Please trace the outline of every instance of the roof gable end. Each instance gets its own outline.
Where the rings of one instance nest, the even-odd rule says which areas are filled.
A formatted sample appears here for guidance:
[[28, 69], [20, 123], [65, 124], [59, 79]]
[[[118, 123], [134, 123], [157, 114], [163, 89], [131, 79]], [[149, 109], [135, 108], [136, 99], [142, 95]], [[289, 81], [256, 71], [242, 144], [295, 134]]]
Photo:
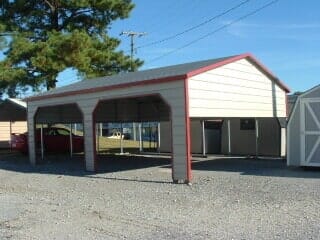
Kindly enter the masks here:
[[187, 73], [187, 77], [189, 78], [194, 76], [205, 72], [211, 70], [218, 68], [227, 64], [235, 62], [242, 59], [246, 59], [259, 69], [261, 71], [269, 77], [282, 89], [287, 93], [289, 93], [290, 89], [283, 83], [266, 67], [255, 58], [252, 54], [248, 53], [243, 54], [227, 58], [223, 60], [207, 66], [191, 71]]
[[123, 88], [148, 84], [154, 84], [180, 80], [184, 80], [188, 78], [199, 74], [245, 58], [249, 60], [253, 64], [260, 70], [269, 77], [286, 92], [290, 92], [289, 88], [285, 85], [263, 65], [249, 53], [244, 54], [207, 60], [181, 64], [159, 68], [127, 73], [121, 73], [116, 75], [87, 80], [86, 80], [49, 91], [32, 97], [26, 98], [27, 101], [33, 101], [47, 98], [60, 97], [79, 94], [92, 93], [99, 91], [107, 91], [107, 90]]

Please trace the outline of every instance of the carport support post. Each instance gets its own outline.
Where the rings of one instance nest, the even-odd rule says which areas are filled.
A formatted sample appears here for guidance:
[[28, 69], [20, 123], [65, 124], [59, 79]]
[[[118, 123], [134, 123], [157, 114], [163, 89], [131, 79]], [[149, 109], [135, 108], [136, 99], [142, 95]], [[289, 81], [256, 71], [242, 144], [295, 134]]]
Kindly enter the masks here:
[[280, 144], [281, 142], [280, 147], [280, 157], [285, 157], [286, 155], [286, 127], [287, 121], [285, 117], [280, 118], [279, 116], [277, 119], [279, 123], [280, 129], [280, 141], [281, 139]]
[[41, 123], [40, 131], [40, 135], [41, 147], [41, 159], [43, 162], [44, 158], [44, 150], [43, 135], [43, 124]]
[[97, 124], [95, 124], [95, 128], [96, 140], [96, 150], [99, 155], [100, 147], [100, 124], [98, 124], [98, 129], [96, 129]]
[[9, 135], [10, 139], [9, 137], [10, 141], [10, 151], [12, 151], [12, 140], [11, 142], [12, 136], [11, 137], [12, 133], [12, 121], [10, 120], [9, 124], [10, 124], [9, 128], [11, 129], [9, 130], [10, 132], [9, 131], [10, 137]]
[[37, 161], [36, 151], [35, 134], [35, 115], [37, 111], [37, 108], [32, 106], [28, 103], [27, 112], [27, 117], [28, 135], [29, 160], [32, 165], [35, 165]]
[[95, 126], [94, 111], [95, 107], [97, 104], [97, 100], [93, 99], [95, 100], [82, 100], [77, 102], [77, 103], [83, 114], [83, 122], [84, 136], [85, 156], [86, 170], [89, 171], [96, 171], [97, 169], [96, 156], [96, 137]]
[[134, 121], [132, 124], [133, 136], [133, 140], [136, 141], [137, 140], [136, 133], [136, 124]]
[[69, 141], [70, 139], [70, 156], [72, 159], [73, 155], [73, 145], [72, 130], [72, 124], [70, 124], [70, 130], [69, 134], [70, 138]]
[[102, 132], [102, 128], [103, 126], [102, 125], [104, 124], [100, 123], [99, 124], [99, 136], [102, 137], [103, 133]]
[[140, 154], [143, 150], [142, 141], [142, 126], [141, 125], [143, 124], [139, 123], [139, 148]]
[[120, 123], [120, 154], [121, 154], [125, 153], [123, 151], [123, 130], [122, 123]]
[[158, 135], [157, 133], [158, 137], [158, 147], [157, 145], [158, 149], [158, 153], [160, 153], [160, 149], [161, 145], [160, 146], [161, 142], [161, 140], [160, 129], [161, 131], [160, 126], [160, 122], [158, 122], [158, 126], [157, 131]]
[[257, 159], [259, 154], [258, 152], [259, 148], [258, 150], [258, 144], [259, 140], [258, 142], [259, 136], [259, 126], [258, 119], [255, 119], [255, 123], [256, 135], [256, 157]]
[[206, 146], [205, 131], [205, 121], [203, 120], [201, 121], [202, 125], [202, 154], [204, 158], [206, 155]]
[[231, 126], [230, 119], [227, 119], [227, 123], [228, 135], [228, 153], [230, 156], [231, 152]]

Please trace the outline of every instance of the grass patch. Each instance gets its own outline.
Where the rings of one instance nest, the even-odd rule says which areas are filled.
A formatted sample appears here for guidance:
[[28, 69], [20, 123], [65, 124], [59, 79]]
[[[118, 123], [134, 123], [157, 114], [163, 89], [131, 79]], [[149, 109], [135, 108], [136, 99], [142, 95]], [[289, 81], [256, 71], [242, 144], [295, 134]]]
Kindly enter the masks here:
[[[99, 137], [99, 152], [102, 153], [119, 153], [120, 151], [120, 139], [112, 139], [105, 137]], [[122, 140], [123, 142], [123, 146], [124, 152], [135, 153], [139, 153], [139, 141], [131, 140]], [[143, 148], [145, 152], [156, 152], [157, 150], [157, 143], [153, 142], [150, 143], [145, 141], [143, 143]]]

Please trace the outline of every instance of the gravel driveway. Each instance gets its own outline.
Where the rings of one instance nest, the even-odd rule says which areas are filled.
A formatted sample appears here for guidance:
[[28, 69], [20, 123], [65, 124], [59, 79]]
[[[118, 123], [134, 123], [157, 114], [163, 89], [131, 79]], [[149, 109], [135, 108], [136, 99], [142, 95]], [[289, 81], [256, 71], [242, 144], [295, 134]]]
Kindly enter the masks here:
[[284, 160], [264, 159], [215, 158], [195, 159], [193, 166], [193, 186], [171, 183], [170, 163], [168, 159], [126, 157], [118, 158], [106, 157], [100, 164], [101, 173], [93, 174], [83, 171], [83, 161], [80, 156], [67, 161], [51, 159], [48, 163], [33, 167], [29, 165], [23, 157], [7, 154], [0, 157], [0, 239], [145, 239], [281, 239], [319, 239], [320, 233], [320, 170], [314, 169], [286, 168]]

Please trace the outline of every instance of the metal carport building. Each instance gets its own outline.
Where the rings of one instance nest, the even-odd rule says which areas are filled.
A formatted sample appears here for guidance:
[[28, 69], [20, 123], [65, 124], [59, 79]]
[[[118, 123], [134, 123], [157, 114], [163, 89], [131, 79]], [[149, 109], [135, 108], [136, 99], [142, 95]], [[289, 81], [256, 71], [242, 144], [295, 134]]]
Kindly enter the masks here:
[[115, 122], [166, 121], [171, 121], [172, 169], [172, 177], [174, 181], [182, 181], [187, 182], [191, 181], [191, 138], [190, 123], [191, 119], [224, 118], [286, 118], [286, 93], [290, 91], [285, 85], [250, 54], [244, 54], [233, 56], [196, 62], [129, 73], [123, 73], [112, 76], [83, 81], [43, 93], [27, 99], [28, 107], [29, 150], [30, 162], [35, 165], [37, 161], [34, 138], [35, 123], [56, 122], [83, 122], [84, 126], [86, 170], [95, 171], [97, 167], [95, 132], [95, 123], [104, 120]]

